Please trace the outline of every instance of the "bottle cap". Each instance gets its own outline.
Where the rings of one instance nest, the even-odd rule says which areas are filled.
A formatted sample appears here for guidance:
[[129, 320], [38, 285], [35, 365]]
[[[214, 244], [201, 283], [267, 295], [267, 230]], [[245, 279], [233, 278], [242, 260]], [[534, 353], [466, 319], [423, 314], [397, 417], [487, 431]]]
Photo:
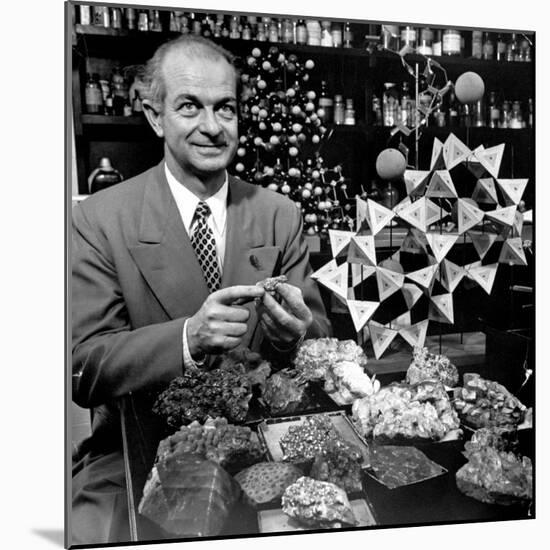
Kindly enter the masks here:
[[100, 159], [99, 166], [100, 168], [105, 171], [113, 171], [114, 169], [112, 166], [110, 159], [107, 157], [103, 157]]

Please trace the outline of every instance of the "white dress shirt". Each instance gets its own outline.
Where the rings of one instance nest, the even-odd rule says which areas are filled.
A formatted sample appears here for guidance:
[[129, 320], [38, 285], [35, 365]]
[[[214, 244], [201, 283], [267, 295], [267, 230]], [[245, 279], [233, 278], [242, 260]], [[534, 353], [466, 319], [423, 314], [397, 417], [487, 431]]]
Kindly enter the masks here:
[[[216, 251], [220, 273], [222, 275], [225, 253], [227, 213], [228, 177], [226, 172], [224, 183], [216, 193], [205, 200], [211, 211], [211, 215], [207, 218], [207, 223], [213, 232], [216, 245]], [[194, 216], [197, 205], [201, 200], [176, 179], [165, 163], [165, 172], [169, 187], [174, 198], [184, 226], [190, 238], [196, 222]], [[193, 366], [197, 366], [197, 362], [193, 360], [190, 353], [187, 338], [187, 319], [183, 328], [183, 363], [184, 369]]]

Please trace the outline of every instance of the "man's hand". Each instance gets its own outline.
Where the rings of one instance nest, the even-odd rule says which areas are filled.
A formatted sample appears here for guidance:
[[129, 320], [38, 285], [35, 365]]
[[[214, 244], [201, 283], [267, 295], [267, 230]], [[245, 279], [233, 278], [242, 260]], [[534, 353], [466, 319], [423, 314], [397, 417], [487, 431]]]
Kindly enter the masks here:
[[266, 292], [258, 309], [258, 314], [264, 333], [277, 348], [285, 350], [291, 349], [305, 334], [313, 319], [311, 311], [304, 302], [301, 289], [286, 283], [279, 283], [276, 288], [276, 292], [281, 299], [280, 305], [270, 294]]
[[263, 288], [256, 286], [246, 286], [242, 285], [222, 289], [210, 294], [197, 313], [188, 319], [187, 326], [187, 340], [191, 356], [195, 359], [200, 359], [206, 354], [222, 353], [238, 346], [247, 331], [247, 323], [250, 313], [248, 309], [239, 305], [263, 296], [265, 292]]

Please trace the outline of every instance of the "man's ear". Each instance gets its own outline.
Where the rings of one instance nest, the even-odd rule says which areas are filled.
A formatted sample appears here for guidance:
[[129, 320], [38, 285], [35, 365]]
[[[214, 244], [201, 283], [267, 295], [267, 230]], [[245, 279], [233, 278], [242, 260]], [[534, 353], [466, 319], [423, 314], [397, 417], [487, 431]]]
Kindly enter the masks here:
[[145, 98], [142, 102], [143, 110], [147, 120], [151, 126], [156, 135], [160, 138], [164, 138], [164, 134], [163, 127], [161, 121], [162, 114], [151, 101]]

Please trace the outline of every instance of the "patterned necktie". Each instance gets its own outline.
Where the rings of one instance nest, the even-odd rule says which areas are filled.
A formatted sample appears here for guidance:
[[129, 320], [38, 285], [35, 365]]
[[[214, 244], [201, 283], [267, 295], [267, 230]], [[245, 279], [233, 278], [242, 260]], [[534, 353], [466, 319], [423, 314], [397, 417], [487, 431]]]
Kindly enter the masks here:
[[217, 258], [216, 249], [216, 245], [213, 233], [207, 223], [207, 219], [211, 212], [209, 207], [205, 202], [201, 201], [197, 206], [195, 213], [195, 226], [191, 238], [191, 243], [195, 252], [200, 265], [203, 271], [206, 282], [211, 292], [215, 291], [220, 288], [221, 278]]

